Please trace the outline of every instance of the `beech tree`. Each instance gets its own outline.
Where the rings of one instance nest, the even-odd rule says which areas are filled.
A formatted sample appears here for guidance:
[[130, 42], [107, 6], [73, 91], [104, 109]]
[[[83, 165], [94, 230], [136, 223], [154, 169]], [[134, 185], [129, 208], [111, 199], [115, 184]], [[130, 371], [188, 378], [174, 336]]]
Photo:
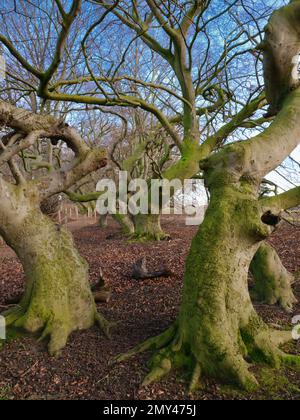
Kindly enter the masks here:
[[[266, 18], [270, 16], [270, 8], [263, 1], [259, 5], [259, 14], [254, 18], [251, 12], [251, 4], [228, 2], [226, 9], [219, 3], [215, 11], [210, 1], [177, 2], [123, 1], [108, 5], [105, 1], [96, 1], [108, 12], [115, 16], [138, 38], [172, 70], [167, 80], [173, 87], [173, 94], [179, 103], [176, 108], [173, 101], [166, 114], [164, 101], [152, 103], [138, 95], [133, 97], [127, 94], [120, 97], [130, 106], [136, 106], [135, 100], [142, 109], [154, 114], [178, 148], [180, 159], [163, 171], [162, 175], [166, 180], [191, 178], [199, 173], [199, 162], [220, 149], [230, 141], [235, 141], [247, 138], [252, 129], [263, 129], [276, 112], [271, 109], [263, 115], [260, 111], [266, 104], [259, 64], [261, 59], [259, 53], [263, 48], [263, 43], [258, 44], [258, 40], [262, 40], [263, 27]], [[277, 263], [277, 267], [272, 263], [273, 270], [264, 270], [264, 283], [256, 289], [256, 296], [264, 301], [268, 293], [267, 303], [279, 303], [286, 311], [291, 311], [296, 300], [291, 287], [294, 278], [284, 268], [274, 249], [265, 244], [258, 255], [265, 255], [264, 261], [257, 257], [250, 266], [257, 284], [261, 284], [261, 274], [264, 263], [270, 265], [271, 254]], [[213, 24], [216, 20], [216, 26], [227, 23], [229, 28], [224, 37], [224, 47], [211, 46], [216, 29]], [[151, 82], [151, 89], [169, 91], [168, 86]], [[265, 68], [272, 68], [273, 56], [265, 60]], [[137, 86], [144, 85], [144, 81], [131, 77], [130, 81], [135, 82]], [[266, 92], [269, 102], [272, 95], [266, 81]], [[115, 80], [111, 79], [112, 86], [121, 94], [119, 85], [114, 84]], [[76, 83], [76, 80], [61, 82], [60, 86]], [[150, 231], [161, 230], [152, 223]], [[124, 81], [128, 76], [123, 74], [119, 77]], [[271, 78], [276, 76], [269, 70]], [[265, 250], [267, 246], [269, 251], [267, 256]], [[289, 70], [296, 64], [291, 63]], [[241, 72], [237, 78], [236, 71]], [[176, 116], [172, 115], [175, 108]], [[92, 71], [91, 77], [96, 77]], [[247, 63], [251, 69], [249, 73]]]
[[[69, 335], [73, 330], [89, 328], [97, 321], [106, 332], [108, 325], [104, 319], [97, 311], [88, 280], [88, 269], [87, 264], [75, 248], [71, 234], [64, 228], [56, 224], [41, 212], [41, 203], [48, 198], [69, 188], [83, 176], [107, 164], [105, 149], [90, 149], [76, 131], [61, 121], [49, 115], [38, 115], [0, 100], [0, 124], [2, 135], [0, 142], [0, 167], [8, 166], [9, 171], [2, 171], [0, 177], [0, 233], [10, 247], [15, 251], [23, 266], [26, 278], [26, 291], [20, 303], [5, 313], [7, 325], [21, 327], [30, 332], [42, 331], [42, 338], [50, 336], [49, 349], [50, 354], [57, 354], [65, 345]], [[22, 168], [23, 164], [21, 156], [22, 152], [29, 152], [37, 142], [46, 140], [50, 143], [61, 140], [73, 151], [73, 159], [70, 165], [57, 169], [49, 170], [49, 162], [44, 162], [45, 170], [38, 176], [26, 173]]]
[[[138, 109], [129, 109], [114, 111], [100, 111], [110, 113], [122, 121], [122, 127], [118, 126], [115, 119], [111, 122], [116, 126], [111, 128], [106, 140], [109, 161], [110, 163], [102, 174], [94, 174], [83, 180], [66, 193], [72, 201], [79, 203], [95, 203], [95, 200], [100, 199], [102, 194], [96, 192], [97, 183], [104, 177], [114, 180], [116, 187], [119, 183], [119, 175], [121, 171], [127, 174], [127, 182], [136, 179], [143, 179], [150, 185], [152, 179], [161, 178], [165, 169], [178, 159], [174, 145], [163, 129], [157, 127], [157, 123], [153, 124], [148, 114]], [[118, 209], [117, 213], [111, 213], [112, 217], [119, 223], [124, 234], [135, 240], [161, 240], [169, 238], [168, 234], [164, 232], [160, 226], [160, 214], [124, 214]], [[129, 200], [134, 192], [128, 192], [125, 199]], [[89, 131], [91, 132], [98, 123], [94, 122]], [[121, 196], [117, 188], [117, 197]], [[121, 203], [126, 207], [126, 202]]]
[[[109, 3], [101, 2], [89, 2], [83, 7], [81, 1], [74, 1], [68, 12], [60, 2], [48, 1], [43, 9], [23, 0], [22, 4], [27, 6], [28, 19], [18, 16], [18, 21], [23, 20], [23, 25], [32, 25], [37, 33], [44, 21], [58, 34], [57, 39], [46, 37], [44, 49], [39, 39], [38, 45], [43, 52], [42, 56], [47, 58], [42, 62], [35, 56], [26, 57], [26, 48], [14, 47], [10, 17], [5, 20], [5, 30], [0, 39], [13, 56], [13, 64], [17, 61], [34, 80], [31, 85], [44, 100], [71, 102], [93, 106], [111, 107], [115, 106], [140, 108], [154, 116], [177, 147], [182, 159], [162, 174], [167, 179], [178, 178], [182, 180], [193, 176], [199, 172], [198, 158], [210, 144], [212, 149], [221, 145], [236, 128], [245, 123], [256, 126], [258, 122], [249, 121], [250, 116], [263, 105], [263, 101], [252, 97], [258, 92], [252, 92], [245, 102], [246, 107], [235, 116], [233, 110], [240, 101], [233, 100], [226, 112], [231, 108], [231, 123], [217, 130], [225, 106], [232, 97], [226, 86], [226, 69], [234, 59], [246, 53], [237, 49], [249, 43], [249, 36], [243, 37], [244, 31], [240, 29], [240, 22], [234, 24], [236, 30], [221, 50], [217, 50], [218, 58], [215, 63], [211, 62], [211, 57], [206, 30], [210, 22], [209, 18], [200, 32], [201, 20], [208, 4], [196, 2], [195, 4], [171, 2], [171, 10], [166, 10], [170, 26], [184, 18], [185, 30], [180, 32], [176, 40], [156, 18], [147, 2], [139, 2], [138, 8], [134, 1]], [[204, 36], [203, 62], [194, 59], [199, 51], [195, 46], [200, 35]], [[49, 61], [49, 46], [56, 53], [46, 77], [42, 77], [43, 71], [39, 70]], [[135, 43], [143, 46], [143, 58], [136, 66]], [[160, 236], [161, 230], [158, 221], [149, 225], [152, 235]], [[234, 6], [232, 3], [226, 10], [218, 11], [212, 20], [231, 12]], [[26, 85], [27, 81], [10, 71], [13, 81]], [[148, 230], [147, 221], [152, 218], [142, 218], [146, 224], [139, 223], [146, 235]], [[53, 11], [55, 17], [49, 25], [48, 9]], [[25, 45], [34, 46], [37, 40], [28, 38]], [[208, 139], [200, 149], [199, 137]], [[102, 63], [95, 57], [102, 57], [104, 49], [107, 53]], [[155, 27], [157, 34], [150, 36], [151, 26]], [[78, 29], [80, 22], [84, 22], [84, 32]], [[119, 24], [112, 18], [113, 14], [120, 20]], [[199, 121], [201, 117], [204, 123], [200, 130]], [[20, 36], [21, 44], [25, 42], [24, 37]], [[130, 61], [129, 53], [133, 54], [134, 59]], [[233, 55], [227, 59], [228, 54], [232, 51]], [[208, 133], [212, 131], [217, 132], [212, 136]], [[91, 19], [96, 13], [97, 19]], [[120, 37], [120, 30], [125, 36]], [[142, 14], [146, 19], [143, 23]]]
[[[250, 299], [247, 278], [250, 263], [259, 250], [260, 254], [254, 263], [268, 267], [268, 255], [274, 251], [270, 249], [261, 249], [264, 240], [270, 236], [280, 221], [282, 210], [298, 206], [300, 202], [300, 187], [295, 188], [278, 196], [258, 199], [259, 185], [266, 174], [277, 167], [299, 145], [299, 83], [291, 74], [297, 64], [295, 59], [300, 49], [299, 24], [300, 2], [296, 0], [272, 14], [268, 24], [262, 49], [264, 53], [264, 75], [271, 114], [277, 114], [274, 122], [261, 134], [247, 141], [231, 144], [200, 161], [211, 196], [211, 200], [205, 219], [193, 241], [187, 261], [184, 282], [183, 299], [177, 321], [163, 334], [144, 343], [132, 352], [156, 348], [157, 352], [152, 360], [152, 369], [143, 383], [148, 384], [162, 377], [173, 368], [193, 366], [190, 389], [192, 390], [197, 386], [202, 374], [233, 381], [248, 390], [257, 385], [256, 379], [249, 369], [249, 362], [265, 362], [277, 367], [283, 364], [299, 364], [299, 357], [286, 354], [278, 347], [281, 343], [291, 340], [290, 332], [277, 331], [267, 325], [256, 312]], [[277, 261], [273, 257], [273, 263], [277, 266]]]
[[[258, 316], [251, 302], [247, 281], [250, 266], [260, 286], [256, 290], [271, 303], [279, 301], [289, 311], [295, 301], [291, 287], [291, 276], [284, 270], [276, 252], [264, 243], [280, 222], [282, 210], [299, 205], [299, 187], [276, 197], [260, 197], [260, 185], [267, 174], [283, 162], [298, 144], [298, 121], [299, 94], [295, 77], [295, 57], [300, 50], [298, 29], [300, 4], [299, 0], [293, 1], [273, 14], [266, 29], [265, 39], [262, 43], [263, 26], [271, 11], [268, 1], [260, 1], [256, 11], [251, 8], [252, 2], [226, 1], [215, 4], [211, 1], [117, 1], [113, 3], [100, 0], [89, 1], [90, 7], [98, 13], [95, 18], [84, 21], [87, 6], [83, 7], [81, 0], [74, 0], [68, 10], [60, 1], [54, 0], [55, 10], [58, 15], [58, 35], [53, 46], [53, 56], [47, 70], [24, 58], [24, 54], [13, 44], [9, 31], [0, 35], [0, 40], [17, 62], [34, 77], [36, 91], [43, 100], [71, 102], [91, 106], [140, 108], [156, 117], [159, 126], [163, 127], [180, 152], [180, 159], [163, 172], [163, 177], [170, 180], [191, 178], [201, 170], [210, 193], [210, 203], [205, 219], [193, 241], [186, 265], [182, 305], [177, 321], [163, 334], [143, 344], [132, 352], [156, 348], [158, 352], [153, 359], [151, 372], [145, 380], [146, 384], [158, 379], [175, 367], [192, 367], [191, 390], [196, 386], [202, 373], [236, 382], [245, 387], [252, 387], [257, 382], [248, 369], [248, 361], [264, 360], [277, 366], [282, 362], [298, 363], [298, 359], [284, 354], [279, 348], [279, 343], [291, 335], [270, 329]], [[132, 43], [139, 39], [170, 73], [162, 84], [148, 79], [144, 73], [141, 78], [125, 73], [123, 65]], [[85, 64], [73, 67], [66, 41], [80, 19], [88, 27], [79, 44], [73, 47]], [[122, 52], [115, 53], [112, 47], [121, 45], [127, 37], [120, 38], [118, 31], [110, 30], [116, 26], [131, 38]], [[98, 62], [104, 51], [96, 44], [99, 39], [112, 45], [106, 52], [106, 65]], [[147, 94], [149, 87], [157, 92], [155, 104], [149, 101]], [[266, 95], [259, 70], [262, 54], [264, 59], [264, 76]], [[249, 133], [252, 128], [261, 132], [252, 138]], [[167, 94], [175, 98], [171, 105], [165, 98]], [[270, 106], [265, 116], [261, 112], [268, 102]], [[278, 1], [273, 6], [282, 6], [286, 2]], [[63, 67], [71, 71], [58, 72]]]

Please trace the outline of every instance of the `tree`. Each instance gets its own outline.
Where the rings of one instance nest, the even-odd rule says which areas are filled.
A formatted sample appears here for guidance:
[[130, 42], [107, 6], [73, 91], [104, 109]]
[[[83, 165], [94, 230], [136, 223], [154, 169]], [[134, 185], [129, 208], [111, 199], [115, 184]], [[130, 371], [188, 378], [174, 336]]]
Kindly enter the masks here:
[[[161, 178], [163, 171], [177, 159], [173, 152], [174, 146], [163, 129], [157, 127], [157, 124], [151, 125], [151, 118], [149, 122], [149, 114], [137, 109], [133, 109], [114, 111], [105, 111], [101, 109], [101, 112], [106, 112], [118, 117], [123, 122], [122, 127], [115, 126], [117, 121], [113, 120], [115, 127], [111, 129], [109, 137], [106, 141], [108, 149], [108, 156], [111, 163], [106, 169], [104, 176], [114, 180], [116, 187], [119, 183], [119, 175], [121, 171], [127, 173], [127, 185], [134, 179], [141, 179], [146, 181], [151, 186], [151, 179]], [[112, 217], [121, 225], [124, 234], [129, 235], [131, 239], [140, 240], [162, 240], [170, 237], [160, 227], [160, 214], [124, 214], [118, 210], [117, 214], [112, 213]], [[96, 185], [103, 175], [97, 174], [85, 180], [81, 180], [79, 184], [74, 186], [71, 191], [67, 192], [69, 198], [75, 202], [81, 203], [93, 203], [97, 199], [101, 199], [102, 193], [96, 193]], [[124, 207], [133, 194], [128, 192], [123, 203]], [[97, 122], [93, 121], [92, 126], [89, 131], [92, 132], [97, 126]], [[117, 188], [117, 196], [120, 197], [120, 193]], [[111, 212], [115, 209], [109, 209]], [[145, 194], [149, 194], [147, 190]]]
[[[270, 15], [269, 2], [261, 0], [255, 11], [251, 10], [251, 1], [241, 2], [217, 2], [216, 8], [212, 1], [170, 2], [146, 0], [139, 2], [133, 0], [110, 2], [95, 0], [82, 7], [81, 0], [74, 0], [67, 12], [58, 0], [51, 2], [58, 16], [58, 35], [52, 45], [54, 52], [43, 66], [29, 62], [13, 43], [10, 31], [0, 35], [0, 40], [11, 55], [35, 79], [35, 88], [41, 98], [47, 101], [71, 102], [88, 106], [140, 108], [156, 117], [158, 126], [162, 126], [179, 151], [180, 159], [163, 172], [164, 179], [189, 179], [202, 170], [211, 199], [205, 220], [193, 242], [186, 269], [183, 301], [178, 321], [165, 333], [141, 346], [140, 350], [155, 346], [163, 349], [153, 361], [153, 371], [147, 378], [146, 383], [158, 378], [175, 366], [194, 365], [193, 387], [201, 373], [234, 379], [245, 387], [256, 382], [248, 371], [245, 357], [255, 361], [257, 357], [276, 363], [282, 360], [292, 360], [278, 350], [277, 343], [281, 334], [273, 333], [260, 319], [252, 306], [247, 285], [247, 275], [251, 261], [279, 221], [282, 209], [298, 204], [299, 189], [275, 197], [259, 199], [261, 183], [267, 173], [277, 167], [292, 151], [297, 144], [297, 124], [298, 90], [285, 97], [290, 87], [290, 60], [294, 50], [285, 47], [290, 43], [298, 45], [297, 21], [299, 2], [295, 1], [272, 17], [265, 42], [259, 46], [265, 22]], [[127, 74], [124, 64], [133, 44], [138, 40], [148, 47], [148, 52], [141, 66], [145, 70], [138, 79], [135, 74]], [[67, 42], [79, 21], [85, 21], [88, 29], [70, 53]], [[265, 78], [271, 110], [266, 116], [261, 115], [266, 103], [262, 85], [260, 49], [265, 55]], [[169, 76], [160, 81], [146, 71], [148, 60], [155, 56], [159, 67]], [[291, 288], [284, 303], [287, 308], [291, 306], [293, 298]], [[284, 29], [285, 42], [278, 42], [278, 29]], [[282, 109], [273, 124], [267, 127], [278, 109]], [[155, 103], [149, 100], [149, 89], [155, 93]], [[251, 130], [261, 133], [251, 139]], [[96, 10], [97, 17], [91, 16], [91, 10]], [[274, 75], [279, 83], [278, 88], [274, 84]], [[283, 57], [284, 67], [277, 61]], [[279, 88], [279, 96], [271, 95]], [[289, 277], [285, 287], [290, 288]], [[104, 54], [107, 60], [99, 60]]]
[[[255, 127], [267, 121], [263, 118], [252, 121], [251, 116], [266, 103], [257, 90], [251, 91], [243, 90], [241, 80], [248, 76], [248, 72], [243, 70], [243, 77], [235, 81], [233, 75], [236, 70], [233, 64], [241, 57], [245, 57], [254, 46], [256, 37], [261, 33], [252, 22], [251, 33], [243, 29], [240, 20], [233, 21], [226, 34], [220, 34], [224, 47], [217, 44], [212, 46], [209, 37], [210, 26], [216, 19], [225, 19], [233, 14], [235, 3], [231, 4], [224, 10], [221, 4], [214, 10], [212, 19], [204, 17], [210, 2], [176, 2], [156, 4], [152, 2], [118, 1], [114, 3], [97, 1], [83, 7], [82, 1], [73, 1], [68, 13], [59, 2], [48, 1], [47, 6], [54, 9], [59, 18], [49, 24], [58, 34], [56, 41], [50, 40], [55, 54], [49, 58], [48, 42], [41, 48], [47, 59], [41, 64], [36, 56], [27, 60], [24, 49], [14, 48], [8, 18], [7, 29], [0, 39], [14, 58], [34, 79], [33, 87], [44, 100], [62, 101], [104, 107], [139, 107], [156, 118], [178, 149], [181, 158], [162, 175], [167, 179], [178, 178], [182, 180], [193, 176], [199, 172], [198, 161], [214, 150], [222, 146], [229, 136], [245, 125]], [[37, 12], [30, 2], [28, 9], [33, 8], [33, 17], [37, 14], [40, 20], [31, 20], [31, 24], [39, 30], [41, 18], [47, 21], [47, 7]], [[269, 8], [265, 6], [260, 18], [259, 23], [269, 14]], [[135, 60], [138, 47], [143, 49], [143, 59]], [[87, 27], [85, 34], [77, 30], [80, 21]], [[98, 58], [103, 56], [103, 50], [110, 52], [100, 64]], [[229, 122], [221, 127], [222, 118], [226, 114]], [[245, 14], [245, 25], [249, 20], [249, 13], [243, 12], [243, 4], [240, 11]], [[102, 10], [103, 14], [95, 20], [92, 16]], [[232, 94], [234, 90], [242, 92], [239, 98]], [[196, 43], [200, 41], [204, 44], [200, 51]], [[41, 70], [48, 65], [48, 71]], [[217, 58], [212, 59], [212, 51]], [[199, 62], [199, 56], [205, 57]], [[119, 22], [111, 17], [117, 17]], [[202, 142], [199, 146], [199, 137]]]
[[[258, 46], [255, 40], [261, 38], [263, 20], [271, 14], [268, 6], [261, 1], [259, 14], [254, 17], [249, 10], [251, 5], [228, 2], [228, 7], [224, 9], [223, 4], [217, 5], [217, 11], [212, 10], [213, 17], [207, 17], [205, 12], [210, 11], [211, 1], [176, 2], [156, 2], [146, 0], [138, 3], [134, 1], [116, 2], [113, 7], [104, 1], [98, 1], [106, 10], [113, 14], [126, 26], [169, 66], [172, 72], [167, 79], [174, 87], [174, 93], [182, 108], [181, 114], [178, 110], [175, 118], [164, 114], [164, 101], [158, 101], [154, 104], [144, 99], [140, 101], [140, 90], [138, 98], [122, 97], [132, 106], [132, 101], [139, 100], [139, 107], [154, 114], [173, 140], [180, 153], [180, 159], [163, 171], [162, 177], [171, 180], [177, 178], [181, 180], [191, 178], [199, 173], [199, 162], [224, 146], [228, 141], [244, 138], [242, 129], [264, 128], [270, 117], [275, 116], [272, 111], [253, 119], [253, 115], [266, 105], [260, 82], [259, 56], [256, 49], [264, 50], [263, 42]], [[284, 275], [285, 294], [278, 278], [273, 272], [273, 277], [277, 279], [273, 284], [273, 297], [268, 300], [274, 302], [279, 301], [286, 310], [291, 311], [295, 300], [291, 287], [291, 274]], [[227, 13], [231, 18], [228, 30], [224, 35], [221, 30], [220, 38], [224, 38], [224, 47], [212, 46], [216, 28], [210, 23], [216, 21], [220, 24], [226, 21]], [[265, 54], [264, 66], [271, 80], [274, 75], [270, 69], [274, 59], [274, 50], [269, 54]], [[152, 81], [151, 86], [155, 91], [168, 90], [163, 83], [158, 85]], [[268, 79], [266, 83], [267, 97], [271, 100], [270, 83]], [[289, 52], [288, 61], [295, 54], [294, 47]], [[136, 78], [131, 78], [138, 86], [144, 83]], [[281, 81], [285, 70], [280, 68], [279, 77]], [[252, 71], [248, 72], [247, 66], [241, 61], [247, 61]], [[282, 273], [280, 259], [277, 258], [278, 268]], [[250, 52], [255, 56], [254, 60], [247, 58]], [[157, 24], [161, 28], [153, 33], [152, 26], [157, 28]], [[180, 124], [183, 130], [176, 129], [176, 124]], [[195, 47], [197, 42], [202, 42], [203, 46]], [[119, 76], [125, 81], [127, 76], [123, 74]], [[177, 110], [172, 101], [171, 110]], [[259, 81], [258, 86], [253, 87], [253, 83]], [[241, 72], [237, 78], [236, 71]], [[289, 63], [288, 72], [292, 69]], [[221, 40], [217, 36], [217, 44]], [[280, 83], [281, 89], [285, 83]], [[256, 270], [253, 277], [257, 277]], [[266, 294], [262, 293], [261, 298]]]
[[[277, 367], [284, 363], [299, 365], [299, 358], [285, 354], [278, 345], [291, 339], [290, 332], [276, 331], [265, 324], [255, 311], [249, 295], [247, 276], [250, 264], [265, 239], [270, 236], [279, 223], [282, 210], [297, 206], [300, 202], [300, 186], [278, 196], [259, 199], [259, 186], [264, 176], [281, 163], [299, 143], [299, 84], [291, 83], [290, 72], [290, 50], [286, 47], [292, 44], [291, 40], [299, 42], [299, 23], [300, 1], [294, 1], [273, 14], [269, 20], [264, 41], [265, 61], [272, 55], [273, 67], [265, 66], [265, 78], [270, 94], [281, 100], [276, 105], [278, 113], [273, 124], [261, 134], [247, 141], [230, 144], [200, 162], [201, 167], [205, 173], [205, 180], [211, 195], [211, 200], [204, 222], [193, 241], [186, 265], [183, 299], [177, 321], [163, 334], [139, 346], [135, 351], [157, 348], [157, 352], [152, 360], [152, 369], [144, 383], [148, 384], [162, 377], [175, 367], [193, 367], [191, 389], [195, 389], [202, 374], [233, 381], [246, 389], [257, 385], [254, 375], [249, 372], [249, 362], [265, 362]], [[277, 85], [271, 81], [280, 80], [284, 85]], [[281, 67], [283, 62], [286, 66], [285, 70]], [[260, 257], [266, 259], [261, 251]], [[285, 36], [282, 43], [282, 32]], [[268, 259], [268, 250], [265, 254]]]
[[[0, 166], [8, 165], [9, 171], [1, 171], [0, 180], [0, 232], [5, 241], [17, 254], [23, 266], [26, 278], [26, 291], [20, 303], [5, 313], [7, 325], [13, 325], [31, 332], [43, 331], [42, 338], [50, 336], [49, 349], [50, 354], [57, 354], [65, 345], [69, 335], [74, 330], [88, 328], [97, 321], [106, 332], [108, 324], [97, 311], [88, 280], [88, 265], [79, 254], [74, 246], [72, 235], [41, 212], [41, 202], [70, 187], [83, 176], [107, 164], [104, 148], [91, 150], [75, 130], [61, 121], [49, 115], [38, 115], [0, 100], [0, 125], [3, 133], [0, 143]], [[26, 173], [23, 164], [22, 154], [30, 153], [37, 142], [55, 143], [59, 140], [64, 142], [74, 154], [71, 165], [56, 169], [48, 162], [40, 162], [40, 167], [39, 176]]]

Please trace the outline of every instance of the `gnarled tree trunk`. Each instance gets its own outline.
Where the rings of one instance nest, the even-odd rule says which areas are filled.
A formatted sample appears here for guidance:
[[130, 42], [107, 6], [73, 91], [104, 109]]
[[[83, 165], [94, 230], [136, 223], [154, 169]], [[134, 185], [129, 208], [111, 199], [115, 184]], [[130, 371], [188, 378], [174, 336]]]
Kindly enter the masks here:
[[[253, 191], [247, 192], [247, 188], [237, 188], [237, 186], [222, 185], [211, 190], [211, 201], [205, 219], [193, 241], [186, 265], [183, 299], [178, 320], [167, 332], [141, 345], [135, 352], [151, 348], [163, 348], [153, 358], [151, 371], [143, 383], [148, 384], [166, 374], [174, 367], [193, 367], [191, 390], [197, 385], [201, 373], [218, 378], [230, 380], [246, 388], [250, 388], [256, 384], [256, 380], [249, 370], [247, 361], [268, 361], [275, 365], [279, 364], [282, 354], [278, 348], [278, 343], [281, 339], [279, 332], [272, 332], [256, 313], [250, 298], [247, 281], [249, 266], [260, 244], [270, 233], [270, 228], [261, 221], [262, 211], [257, 201], [253, 199]], [[284, 333], [282, 339], [287, 338]]]
[[252, 291], [253, 297], [258, 300], [271, 305], [279, 303], [282, 308], [289, 312], [293, 311], [293, 305], [297, 302], [292, 289], [292, 285], [294, 281], [294, 277], [283, 265], [279, 257], [273, 247], [267, 243], [263, 243], [259, 248], [252, 261], [250, 266], [250, 270], [255, 280], [255, 285]]
[[299, 42], [300, 0], [294, 0], [271, 16], [266, 34], [264, 49], [267, 62], [271, 59], [273, 66], [265, 66], [265, 80], [271, 113], [279, 112], [274, 122], [261, 134], [247, 141], [230, 144], [200, 162], [211, 198], [205, 219], [193, 241], [187, 261], [184, 282], [183, 298], [178, 319], [174, 325], [158, 337], [150, 339], [119, 359], [123, 360], [136, 352], [151, 349], [159, 350], [152, 360], [152, 368], [145, 380], [146, 385], [158, 379], [175, 367], [193, 368], [191, 380], [191, 390], [196, 386], [202, 373], [234, 382], [247, 389], [251, 388], [257, 384], [255, 377], [249, 370], [249, 362], [263, 361], [279, 367], [282, 362], [300, 365], [300, 357], [287, 355], [279, 347], [279, 343], [293, 339], [290, 331], [276, 331], [266, 325], [256, 312], [251, 302], [247, 280], [250, 264], [262, 243], [269, 236], [280, 221], [281, 210], [297, 206], [300, 202], [300, 186], [278, 196], [259, 199], [259, 186], [265, 176], [279, 165], [299, 145], [300, 88], [290, 93], [299, 83], [291, 84], [291, 60], [294, 54], [299, 55]]
[[97, 320], [106, 331], [108, 325], [101, 315], [97, 313], [95, 303], [88, 280], [88, 265], [75, 248], [71, 234], [42, 213], [38, 204], [34, 205], [34, 197], [17, 191], [17, 195], [12, 193], [9, 201], [13, 206], [0, 214], [4, 223], [1, 223], [1, 233], [10, 247], [15, 251], [21, 262], [24, 269], [26, 280], [26, 286], [25, 293], [20, 303], [5, 313], [7, 325], [13, 325], [24, 329], [29, 332], [42, 332], [42, 338], [50, 336], [49, 353], [55, 355], [64, 347], [71, 332], [91, 327]]
[[279, 349], [280, 344], [291, 339], [291, 333], [271, 329], [257, 314], [251, 301], [248, 286], [248, 274], [251, 262], [259, 248], [281, 220], [269, 210], [271, 202], [258, 199], [259, 181], [241, 176], [243, 166], [248, 163], [247, 152], [241, 145], [231, 145], [222, 153], [213, 156], [202, 163], [206, 173], [206, 182], [210, 191], [211, 199], [205, 219], [193, 241], [186, 265], [182, 303], [177, 321], [171, 328], [159, 336], [151, 339], [118, 359], [123, 360], [135, 353], [149, 349], [158, 349], [151, 363], [151, 370], [143, 384], [149, 384], [165, 375], [173, 368], [183, 367], [192, 370], [190, 390], [197, 386], [201, 374], [235, 383], [246, 389], [251, 389], [257, 385], [256, 379], [249, 369], [249, 362], [265, 362], [277, 367], [283, 362], [300, 363], [298, 359], [287, 355]]
[[170, 238], [162, 229], [160, 221], [160, 215], [154, 214], [139, 214], [134, 216], [117, 214], [111, 216], [120, 224], [123, 233], [131, 238], [131, 239], [139, 241], [159, 241], [164, 240]]

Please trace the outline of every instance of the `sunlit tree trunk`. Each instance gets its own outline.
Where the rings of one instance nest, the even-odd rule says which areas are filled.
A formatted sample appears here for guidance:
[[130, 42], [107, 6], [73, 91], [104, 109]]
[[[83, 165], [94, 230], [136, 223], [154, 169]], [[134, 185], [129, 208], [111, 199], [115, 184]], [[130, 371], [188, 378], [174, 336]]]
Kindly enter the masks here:
[[29, 332], [40, 332], [43, 337], [50, 336], [49, 349], [50, 354], [56, 354], [64, 347], [71, 332], [77, 330], [89, 328], [96, 322], [100, 322], [103, 327], [107, 326], [103, 318], [98, 314], [88, 280], [88, 267], [86, 262], [79, 254], [74, 245], [72, 235], [64, 228], [56, 224], [41, 212], [33, 190], [23, 193], [21, 188], [8, 188], [9, 199], [2, 201], [0, 209], [1, 232], [7, 244], [15, 251], [21, 262], [25, 273], [26, 283], [25, 293], [20, 303], [5, 314], [7, 324], [23, 328]]
[[162, 377], [173, 368], [183, 367], [191, 370], [191, 390], [195, 388], [202, 374], [233, 382], [247, 389], [254, 387], [257, 383], [255, 378], [249, 370], [249, 362], [265, 362], [278, 367], [283, 360], [292, 360], [279, 349], [279, 344], [291, 338], [290, 333], [275, 331], [268, 327], [256, 313], [251, 300], [248, 287], [248, 274], [251, 262], [259, 249], [280, 221], [280, 217], [275, 214], [269, 214], [268, 206], [272, 203], [258, 200], [259, 182], [240, 180], [247, 152], [238, 146], [229, 146], [226, 152], [214, 156], [203, 163], [206, 173], [206, 182], [210, 192], [211, 199], [204, 221], [194, 239], [187, 260], [184, 281], [183, 297], [178, 318], [174, 325], [160, 336], [149, 340], [125, 356], [121, 356], [121, 360], [137, 351], [156, 348], [160, 349], [151, 361], [151, 370], [144, 383], [148, 384]]
[[[6, 242], [16, 253], [22, 263], [26, 279], [26, 290], [21, 302], [4, 314], [8, 325], [21, 327], [30, 332], [41, 332], [42, 337], [50, 336], [49, 349], [50, 354], [57, 354], [64, 347], [71, 332], [80, 329], [85, 329], [98, 322], [107, 333], [108, 324], [96, 310], [94, 299], [89, 286], [87, 264], [75, 248], [71, 234], [43, 213], [44, 203], [52, 197], [68, 189], [84, 176], [106, 165], [106, 152], [102, 149], [90, 149], [74, 129], [49, 115], [38, 115], [0, 100], [0, 124], [10, 127], [12, 131], [8, 136], [11, 146], [6, 148], [1, 139], [0, 166], [7, 161], [12, 177], [0, 175], [0, 234]], [[75, 159], [64, 168], [51, 167], [51, 171], [30, 177], [23, 174], [16, 158], [20, 151], [29, 149], [42, 138], [55, 141], [58, 137], [65, 141], [73, 152]]]

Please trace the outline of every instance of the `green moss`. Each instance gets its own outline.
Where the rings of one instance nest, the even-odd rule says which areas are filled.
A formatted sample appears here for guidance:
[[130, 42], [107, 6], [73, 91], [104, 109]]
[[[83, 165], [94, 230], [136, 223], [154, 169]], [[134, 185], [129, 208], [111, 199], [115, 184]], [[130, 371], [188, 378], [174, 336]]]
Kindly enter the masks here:
[[253, 362], [260, 363], [268, 363], [269, 361], [261, 349], [257, 348], [256, 344], [253, 338], [253, 335], [251, 334], [246, 330], [241, 330], [241, 333], [242, 339], [247, 349], [248, 353], [248, 354]]
[[267, 392], [265, 393], [275, 398], [282, 398], [282, 393], [291, 393], [292, 395], [296, 393], [299, 394], [300, 388], [294, 384], [289, 381], [284, 370], [276, 370], [268, 368], [261, 368], [258, 374], [259, 381], [262, 387], [262, 391]]
[[140, 242], [159, 241], [165, 240], [170, 237], [162, 230], [160, 222], [160, 215], [152, 214], [147, 215], [139, 214], [134, 217], [135, 233], [131, 237], [132, 240]]
[[294, 399], [299, 398], [300, 388], [289, 380], [287, 376], [287, 372], [283, 369], [279, 370], [259, 366], [257, 369], [256, 376], [260, 385], [258, 391], [251, 393], [225, 385], [221, 385], [221, 392], [225, 397], [235, 399], [262, 399], [281, 400], [285, 396], [287, 396]]
[[86, 329], [92, 326], [96, 320], [97, 314], [95, 302], [89, 285], [87, 265], [74, 246], [74, 242], [71, 234], [63, 228], [56, 226], [53, 222], [38, 211], [33, 211], [25, 220], [21, 228], [17, 230], [13, 239], [14, 243], [14, 248], [23, 266], [26, 277], [26, 290], [18, 310], [14, 309], [5, 314], [7, 325], [13, 325], [30, 333], [42, 333], [41, 338], [50, 337], [48, 348], [50, 354], [55, 355], [64, 347], [69, 335], [73, 330]]
[[9, 400], [10, 398], [11, 387], [9, 386], [5, 386], [7, 387], [0, 387], [0, 401], [3, 400]]
[[297, 301], [295, 297], [291, 286], [294, 280], [293, 275], [286, 270], [275, 250], [273, 247], [266, 243], [262, 243], [251, 263], [250, 270], [255, 280], [255, 285], [252, 291], [252, 295], [255, 299], [271, 305], [278, 303], [288, 312], [292, 312], [293, 306]]
[[117, 213], [113, 215], [112, 216], [117, 223], [119, 223], [122, 229], [123, 234], [125, 235], [129, 235], [133, 233], [134, 231], [134, 227], [133, 223], [130, 219], [129, 216]]

